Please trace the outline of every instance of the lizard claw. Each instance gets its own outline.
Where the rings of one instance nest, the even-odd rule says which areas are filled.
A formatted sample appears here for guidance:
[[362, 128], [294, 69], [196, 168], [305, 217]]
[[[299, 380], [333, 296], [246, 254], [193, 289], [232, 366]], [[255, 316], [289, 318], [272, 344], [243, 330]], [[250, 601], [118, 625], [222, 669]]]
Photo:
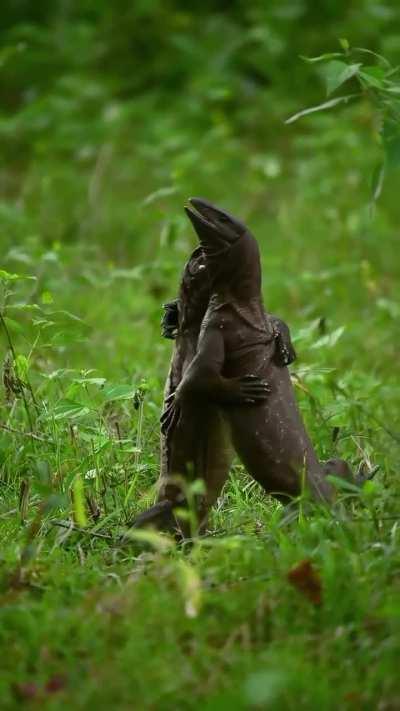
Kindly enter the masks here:
[[245, 402], [251, 404], [265, 400], [271, 391], [271, 387], [266, 380], [262, 379], [255, 375], [251, 374], [246, 374], [246, 375], [238, 379], [239, 383], [240, 398]]
[[178, 300], [177, 300], [163, 304], [164, 314], [161, 321], [161, 332], [163, 337], [170, 339], [175, 339], [177, 335], [179, 326], [179, 319]]
[[365, 466], [361, 465], [358, 471], [355, 476], [355, 481], [357, 485], [362, 486], [365, 482], [373, 479], [380, 468], [380, 464], [367, 471]]
[[172, 401], [166, 408], [163, 412], [160, 418], [161, 428], [161, 433], [166, 437], [168, 437], [175, 427], [179, 420], [180, 414], [180, 408]]

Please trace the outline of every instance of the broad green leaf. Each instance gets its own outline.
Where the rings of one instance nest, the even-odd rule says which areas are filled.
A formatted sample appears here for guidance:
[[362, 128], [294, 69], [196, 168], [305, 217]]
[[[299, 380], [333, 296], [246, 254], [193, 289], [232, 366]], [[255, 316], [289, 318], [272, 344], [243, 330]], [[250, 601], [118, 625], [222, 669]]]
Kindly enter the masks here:
[[101, 387], [105, 384], [106, 380], [105, 378], [101, 377], [90, 377], [86, 378], [85, 377], [81, 378], [77, 378], [72, 381], [79, 384], [87, 384], [96, 385]]
[[23, 329], [21, 325], [16, 321], [6, 316], [7, 317], [3, 317], [5, 323], [10, 332], [18, 333], [22, 333]]
[[353, 49], [352, 47], [352, 52], [358, 52], [363, 54], [367, 54], [374, 57], [384, 64], [388, 69], [392, 69], [390, 62], [384, 57], [382, 55], [375, 52], [366, 48], [354, 47]]
[[124, 400], [133, 398], [136, 392], [136, 387], [129, 385], [109, 385], [103, 389], [103, 393], [107, 401], [118, 400]]
[[309, 347], [314, 349], [324, 347], [333, 347], [341, 337], [345, 331], [345, 327], [341, 326], [331, 333], [324, 336], [319, 339]]
[[384, 80], [386, 75], [386, 71], [382, 67], [378, 66], [364, 66], [362, 70], [360, 70], [359, 75], [369, 86], [380, 89], [384, 88]]
[[70, 419], [76, 419], [85, 416], [90, 413], [90, 409], [85, 405], [81, 403], [70, 400], [64, 400], [59, 402], [54, 411], [53, 415], [55, 420]]
[[392, 84], [391, 86], [387, 86], [385, 89], [386, 92], [395, 95], [400, 95], [400, 85], [398, 85]]
[[327, 94], [328, 96], [340, 87], [344, 83], [357, 74], [362, 64], [358, 63], [349, 65], [341, 61], [333, 60], [323, 67], [323, 75], [325, 79]]
[[362, 94], [352, 94], [344, 96], [337, 97], [330, 100], [319, 105], [308, 108], [301, 111], [291, 117], [285, 121], [285, 124], [289, 124], [293, 123], [302, 117], [320, 111], [327, 110], [336, 106], [342, 103], [347, 103], [354, 98], [358, 98]]

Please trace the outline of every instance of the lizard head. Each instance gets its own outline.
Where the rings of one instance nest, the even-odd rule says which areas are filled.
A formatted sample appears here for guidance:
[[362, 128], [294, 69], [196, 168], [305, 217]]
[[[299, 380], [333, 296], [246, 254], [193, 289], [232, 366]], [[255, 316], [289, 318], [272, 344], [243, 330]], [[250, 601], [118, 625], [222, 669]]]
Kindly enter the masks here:
[[227, 212], [213, 205], [209, 201], [198, 198], [190, 198], [185, 210], [197, 234], [201, 245], [206, 253], [215, 253], [221, 250], [224, 251], [231, 246], [246, 233], [247, 229], [245, 225]]
[[190, 198], [184, 209], [195, 230], [205, 257], [212, 291], [228, 291], [236, 297], [241, 300], [260, 296], [261, 286], [261, 272], [259, 250], [257, 242], [248, 229], [245, 224], [227, 212], [215, 206], [208, 201], [200, 198]]

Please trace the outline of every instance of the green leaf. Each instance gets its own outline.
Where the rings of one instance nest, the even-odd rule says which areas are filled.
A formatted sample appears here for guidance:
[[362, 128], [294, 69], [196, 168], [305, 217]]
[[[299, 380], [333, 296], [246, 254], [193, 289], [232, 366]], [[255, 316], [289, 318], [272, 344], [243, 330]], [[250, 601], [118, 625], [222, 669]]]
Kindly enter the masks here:
[[157, 200], [176, 194], [177, 188], [173, 186], [167, 186], [158, 189], [147, 196], [143, 201], [143, 205], [147, 206], [151, 204]]
[[85, 405], [81, 403], [74, 401], [65, 399], [59, 402], [54, 411], [53, 415], [55, 420], [70, 419], [76, 419], [85, 416], [90, 413], [90, 409]]
[[3, 317], [5, 323], [7, 327], [11, 333], [22, 333], [23, 329], [21, 325], [16, 321], [15, 320], [8, 317]]
[[360, 489], [354, 482], [354, 484], [337, 476], [329, 474], [325, 477], [331, 483], [339, 490], [345, 492], [353, 493], [359, 495], [360, 495]]
[[110, 385], [103, 389], [103, 393], [107, 401], [118, 400], [124, 400], [133, 398], [136, 392], [136, 387], [129, 385]]
[[309, 347], [314, 349], [324, 347], [332, 347], [336, 344], [343, 334], [345, 327], [341, 326], [331, 333], [324, 336], [319, 339]]
[[52, 295], [50, 291], [44, 291], [41, 296], [41, 300], [43, 304], [49, 304], [53, 303], [54, 300]]
[[72, 313], [68, 311], [63, 309], [64, 310], [53, 311], [55, 312], [49, 312], [49, 315], [57, 315], [59, 314], [66, 317], [87, 327], [88, 327], [88, 325], [84, 320]]
[[47, 319], [33, 319], [32, 321], [32, 325], [38, 328], [47, 328], [58, 325], [55, 322], [46, 320]]
[[347, 103], [354, 98], [358, 98], [362, 94], [352, 94], [344, 96], [337, 97], [330, 100], [319, 105], [308, 108], [301, 111], [291, 117], [285, 121], [285, 124], [289, 124], [293, 123], [303, 116], [308, 115], [312, 113], [330, 109], [342, 103]]
[[21, 381], [25, 382], [27, 377], [29, 366], [29, 362], [25, 355], [20, 354], [16, 356], [15, 363], [15, 370], [18, 377]]
[[4, 281], [13, 281], [25, 279], [32, 280], [36, 280], [36, 276], [30, 276], [22, 275], [15, 273], [10, 273], [5, 270], [1, 269], [0, 270], [0, 279]]
[[342, 48], [347, 53], [350, 47], [349, 42], [346, 38], [341, 38], [340, 37], [339, 42]]
[[38, 311], [42, 312], [43, 311], [39, 305], [35, 303], [31, 304], [23, 303], [19, 303], [15, 304], [9, 304], [7, 307], [8, 310], [13, 309], [13, 310], [22, 311]]
[[18, 274], [14, 273], [10, 273], [4, 270], [0, 269], [0, 278], [4, 281], [13, 281], [23, 278]]
[[375, 202], [378, 200], [381, 194], [385, 178], [385, 164], [381, 162], [378, 166], [375, 167], [372, 174], [372, 178], [371, 182], [372, 188], [371, 192], [372, 194], [372, 201]]
[[74, 517], [77, 524], [81, 527], [87, 527], [87, 520], [85, 506], [84, 487], [84, 483], [82, 478], [79, 473], [75, 478], [72, 488], [73, 494], [73, 503]]
[[370, 86], [380, 89], [384, 88], [384, 80], [386, 75], [386, 71], [382, 67], [376, 66], [366, 66], [359, 72], [359, 76]]
[[326, 53], [315, 57], [308, 57], [300, 55], [300, 58], [304, 61], [310, 64], [314, 64], [323, 62], [339, 57], [343, 57], [343, 53], [341, 52], [334, 52], [330, 53]]
[[357, 52], [365, 54], [367, 54], [374, 57], [383, 64], [389, 69], [391, 69], [392, 68], [390, 63], [386, 58], [379, 54], [371, 50], [364, 48], [355, 47], [351, 49], [353, 52]]
[[358, 63], [349, 65], [341, 61], [333, 60], [326, 65], [323, 69], [323, 75], [325, 79], [327, 92], [328, 96], [339, 88], [344, 83], [357, 74], [362, 64]]
[[362, 496], [367, 499], [374, 499], [379, 492], [380, 488], [378, 483], [376, 481], [368, 480], [363, 484], [362, 489]]
[[106, 380], [105, 378], [101, 377], [86, 377], [88, 378], [82, 377], [84, 378], [77, 378], [72, 381], [79, 384], [85, 384], [96, 385], [100, 387], [101, 387], [105, 384]]

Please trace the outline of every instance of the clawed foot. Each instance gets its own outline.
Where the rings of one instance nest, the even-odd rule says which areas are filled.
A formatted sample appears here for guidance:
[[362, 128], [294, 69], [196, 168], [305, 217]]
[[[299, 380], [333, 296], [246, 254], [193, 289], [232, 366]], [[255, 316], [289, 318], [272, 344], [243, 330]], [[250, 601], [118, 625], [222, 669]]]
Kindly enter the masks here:
[[167, 303], [163, 305], [164, 311], [165, 312], [162, 318], [161, 325], [161, 332], [163, 337], [169, 339], [175, 339], [177, 335], [179, 326], [179, 319], [178, 302], [176, 299], [175, 301]]
[[164, 410], [161, 415], [160, 419], [161, 427], [161, 433], [167, 438], [169, 434], [174, 428], [179, 420], [180, 412], [179, 406], [176, 402], [175, 397], [175, 393], [171, 393], [165, 400], [164, 405]]
[[292, 363], [296, 360], [296, 352], [292, 343], [289, 328], [285, 322], [276, 317], [272, 317], [274, 338], [275, 338], [275, 352], [273, 358], [274, 361], [278, 367], [285, 367]]
[[364, 464], [361, 464], [358, 471], [355, 476], [355, 481], [358, 486], [362, 486], [365, 482], [373, 479], [378, 471], [379, 471], [380, 467], [379, 465], [374, 466], [372, 469], [368, 470]]
[[266, 381], [253, 374], [248, 374], [236, 379], [236, 381], [239, 387], [238, 398], [238, 403], [255, 404], [266, 399], [271, 391], [271, 388]]

